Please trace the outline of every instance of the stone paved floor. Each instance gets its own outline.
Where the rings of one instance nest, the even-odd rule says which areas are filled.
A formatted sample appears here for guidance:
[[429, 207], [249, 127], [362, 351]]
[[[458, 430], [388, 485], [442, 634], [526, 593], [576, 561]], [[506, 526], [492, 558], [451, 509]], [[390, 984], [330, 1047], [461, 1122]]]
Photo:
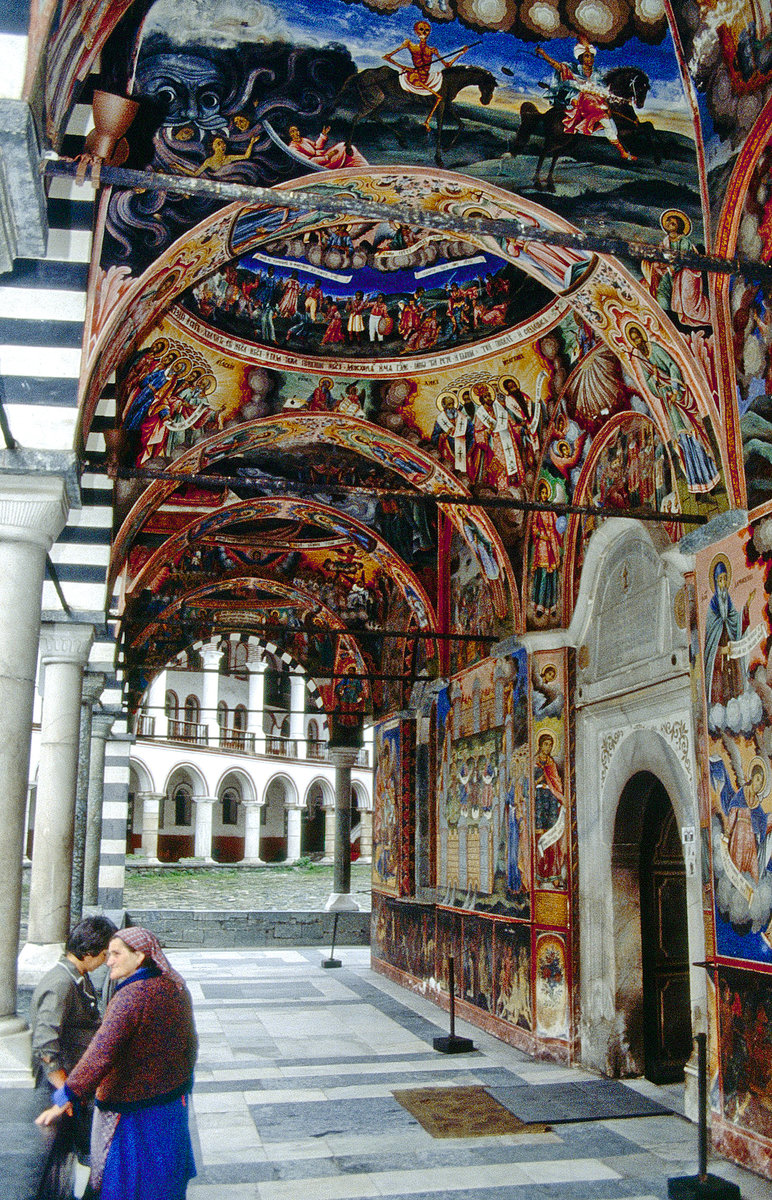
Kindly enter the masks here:
[[[457, 1032], [474, 1038], [475, 1054], [443, 1057], [432, 1050], [432, 1037], [446, 1031], [447, 1017], [425, 999], [403, 991], [370, 970], [368, 949], [344, 948], [341, 970], [320, 970], [323, 950], [175, 951], [169, 954], [192, 988], [202, 1049], [191, 1112], [199, 1175], [189, 1188], [189, 1200], [352, 1200], [381, 1196], [401, 1200], [421, 1195], [446, 1200], [665, 1200], [668, 1177], [696, 1172], [696, 1128], [677, 1115], [558, 1124], [549, 1132], [466, 1139], [433, 1139], [392, 1097], [392, 1090], [410, 1086], [552, 1084], [592, 1078], [583, 1072], [538, 1062], [459, 1022]], [[772, 1184], [714, 1159], [709, 1170], [738, 1182], [746, 1200], [772, 1200]], [[673, 1108], [682, 1090], [635, 1085]]]

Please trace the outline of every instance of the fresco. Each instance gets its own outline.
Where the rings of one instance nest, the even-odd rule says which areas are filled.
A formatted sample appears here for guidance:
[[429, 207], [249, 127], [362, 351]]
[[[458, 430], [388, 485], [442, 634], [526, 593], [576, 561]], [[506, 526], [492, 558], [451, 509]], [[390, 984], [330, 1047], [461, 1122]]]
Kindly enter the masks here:
[[415, 230], [402, 223], [349, 223], [307, 233], [299, 247], [295, 241], [266, 244], [262, 250], [214, 274], [193, 289], [186, 306], [192, 315], [241, 339], [329, 358], [391, 358], [469, 344], [525, 321], [549, 303], [553, 295], [515, 267], [474, 246], [430, 231]]
[[[769, 398], [772, 391], [772, 288], [767, 284], [757, 283], [738, 277], [732, 280], [730, 295], [735, 366], [737, 378], [737, 394], [749, 506], [755, 506], [770, 498], [770, 464], [772, 460], [772, 411]], [[738, 231], [737, 251], [768, 263], [772, 260], [772, 146], [766, 146], [752, 172]]]
[[410, 791], [404, 786], [411, 765], [409, 747], [405, 747], [405, 728], [399, 720], [390, 720], [377, 728], [375, 743], [374, 812], [373, 829], [373, 887], [387, 894], [398, 895], [404, 893], [406, 881], [412, 891], [409, 867], [410, 860], [408, 831], [410, 819]]
[[487, 1013], [493, 1010], [493, 923], [489, 920], [472, 920], [465, 917], [462, 922], [462, 977], [460, 981], [459, 994], [469, 1003]]
[[535, 881], [537, 887], [566, 890], [569, 878], [569, 849], [570, 799], [567, 793], [566, 753], [567, 749], [566, 728], [566, 685], [564, 652], [537, 652], [532, 660], [531, 699], [531, 742], [532, 746], [535, 847]]
[[772, 1036], [770, 1032], [772, 1009], [768, 975], [753, 975], [745, 971], [720, 971], [719, 975], [718, 1010], [720, 1033], [721, 1102], [724, 1119], [765, 1138], [772, 1138]]
[[772, 557], [767, 520], [762, 520], [750, 531], [745, 530], [702, 552], [698, 560], [697, 594], [699, 617], [699, 636], [709, 756], [708, 773], [711, 819], [711, 852], [717, 954], [725, 958], [772, 963], [772, 715], [768, 671], [770, 624], [767, 589]]
[[496, 1016], [527, 1031], [533, 1030], [533, 1011], [531, 973], [530, 927], [522, 924], [498, 924], [495, 929], [495, 952], [496, 974], [495, 988], [496, 1000]]
[[524, 656], [520, 654], [511, 660], [487, 660], [466, 676], [467, 689], [443, 689], [437, 699], [437, 885], [444, 903], [494, 912], [527, 913], [530, 876], [528, 847], [530, 842], [529, 785], [527, 766]]
[[537, 1033], [548, 1038], [567, 1038], [569, 1031], [569, 991], [566, 975], [566, 946], [563, 938], [553, 934], [542, 934], [536, 938], [534, 968]]
[[[127, 64], [125, 44], [106, 53], [106, 73], [133, 73], [134, 95], [143, 98], [142, 119], [131, 132], [133, 157], [156, 170], [266, 185], [295, 176], [369, 164], [451, 165], [457, 171], [545, 197], [563, 216], [593, 220], [599, 214], [628, 234], [655, 227], [655, 215], [638, 186], [643, 172], [650, 190], [699, 221], [699, 188], [693, 114], [684, 95], [664, 13], [614, 0], [567, 8], [556, 4], [484, 6], [475, 0], [433, 0], [409, 6], [322, 0], [310, 12], [281, 0], [245, 2], [238, 39], [216, 0], [205, 6], [206, 20], [177, 0], [160, 0], [151, 6], [134, 43], [134, 63]], [[149, 251], [166, 245], [185, 223], [211, 212], [212, 201], [143, 194], [110, 201], [108, 253], [112, 262], [126, 262], [135, 275]], [[143, 241], [130, 235], [140, 227], [152, 234]], [[324, 27], [328, 44], [319, 45], [319, 27]]]

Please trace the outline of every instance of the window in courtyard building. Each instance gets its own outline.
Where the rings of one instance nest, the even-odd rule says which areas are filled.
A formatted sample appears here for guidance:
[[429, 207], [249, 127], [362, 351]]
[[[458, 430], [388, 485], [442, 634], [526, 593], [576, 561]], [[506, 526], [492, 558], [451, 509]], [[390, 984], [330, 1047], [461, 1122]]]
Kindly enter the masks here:
[[238, 804], [240, 799], [240, 795], [237, 789], [233, 787], [227, 787], [222, 794], [222, 824], [234, 826], [238, 824]]
[[227, 727], [228, 721], [228, 707], [226, 701], [219, 701], [217, 707], [217, 722], [220, 728], [223, 729]]
[[195, 695], [190, 695], [185, 699], [184, 710], [186, 723], [191, 724], [198, 724], [200, 715], [200, 704], [198, 699]]
[[176, 826], [189, 826], [192, 822], [192, 788], [190, 784], [184, 783], [180, 783], [175, 787], [172, 799], [173, 799]]
[[165, 714], [168, 720], [177, 720], [179, 713], [179, 699], [174, 691], [170, 690], [166, 692], [165, 701]]
[[247, 710], [245, 706], [241, 704], [236, 706], [233, 717], [234, 729], [241, 731], [245, 731], [247, 727]]

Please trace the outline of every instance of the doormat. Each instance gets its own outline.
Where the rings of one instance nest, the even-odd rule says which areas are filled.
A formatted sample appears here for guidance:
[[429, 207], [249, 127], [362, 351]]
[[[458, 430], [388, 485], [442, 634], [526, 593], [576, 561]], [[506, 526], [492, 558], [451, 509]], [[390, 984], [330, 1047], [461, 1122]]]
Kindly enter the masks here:
[[664, 1115], [670, 1114], [673, 1110], [658, 1103], [616, 1080], [590, 1080], [581, 1082], [549, 1085], [524, 1085], [493, 1087], [488, 1089], [490, 1095], [515, 1116], [528, 1124], [546, 1122], [551, 1124]]
[[459, 1086], [457, 1087], [405, 1089], [391, 1092], [398, 1103], [413, 1115], [427, 1132], [436, 1138], [454, 1138], [496, 1136], [508, 1134], [543, 1132], [544, 1128], [521, 1120], [495, 1099], [481, 1086]]

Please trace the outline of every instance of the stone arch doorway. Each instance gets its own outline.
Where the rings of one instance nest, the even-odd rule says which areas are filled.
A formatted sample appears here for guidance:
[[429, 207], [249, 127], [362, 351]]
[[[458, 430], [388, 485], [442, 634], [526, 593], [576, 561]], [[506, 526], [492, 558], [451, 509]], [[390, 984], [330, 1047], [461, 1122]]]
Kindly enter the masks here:
[[622, 790], [616, 814], [612, 852], [612, 878], [616, 972], [616, 1008], [620, 1027], [619, 1058], [614, 1065], [619, 1073], [641, 1075], [655, 1083], [681, 1082], [692, 1048], [692, 1029], [685, 869], [678, 825], [668, 792], [658, 777], [649, 770], [639, 770], [629, 778]]
[[308, 789], [305, 806], [302, 812], [301, 841], [301, 854], [306, 855], [313, 855], [321, 857], [325, 850], [325, 797], [322, 782], [316, 781]]

